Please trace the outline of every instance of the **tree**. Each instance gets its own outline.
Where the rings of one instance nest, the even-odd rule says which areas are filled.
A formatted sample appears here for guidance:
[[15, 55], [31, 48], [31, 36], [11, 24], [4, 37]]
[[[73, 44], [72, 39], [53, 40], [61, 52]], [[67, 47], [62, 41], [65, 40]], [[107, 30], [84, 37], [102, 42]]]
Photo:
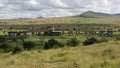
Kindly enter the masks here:
[[1, 49], [3, 49], [5, 53], [12, 51], [10, 45], [7, 43], [3, 43], [0, 48]]
[[6, 42], [8, 39], [8, 38], [4, 36], [0, 36], [0, 43]]
[[93, 44], [98, 42], [98, 40], [96, 38], [92, 37], [90, 38], [86, 38], [88, 39], [84, 41], [83, 44], [85, 46]]
[[52, 49], [53, 46], [59, 44], [57, 43], [59, 42], [54, 39], [50, 39], [48, 42], [49, 45]]
[[59, 42], [54, 39], [50, 39], [50, 40], [47, 41], [49, 42], [45, 42], [44, 48], [46, 49], [50, 49], [56, 47], [63, 47], [65, 45]]
[[15, 54], [23, 50], [22, 49], [20, 46], [17, 46], [13, 48], [12, 54]]
[[49, 42], [45, 42], [44, 49], [50, 49], [50, 47], [48, 43]]
[[24, 49], [29, 51], [31, 48], [35, 47], [35, 43], [30, 41], [26, 41], [28, 42], [24, 42], [23, 45]]
[[77, 38], [73, 38], [70, 40], [68, 40], [67, 45], [69, 46], [73, 46], [74, 47], [78, 45], [79, 43], [78, 39]]
[[15, 43], [11, 42], [5, 42], [1, 45], [0, 49], [3, 49], [5, 53], [11, 52], [16, 45]]
[[50, 41], [49, 39], [47, 43], [46, 41], [44, 48], [47, 49], [49, 49], [55, 47], [53, 46], [59, 44], [57, 43], [59, 42], [54, 39], [50, 39]]

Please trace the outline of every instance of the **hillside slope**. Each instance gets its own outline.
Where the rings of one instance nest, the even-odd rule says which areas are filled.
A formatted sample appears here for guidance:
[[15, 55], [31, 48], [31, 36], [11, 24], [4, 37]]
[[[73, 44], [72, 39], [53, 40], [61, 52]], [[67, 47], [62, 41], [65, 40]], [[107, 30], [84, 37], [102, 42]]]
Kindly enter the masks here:
[[88, 11], [86, 12], [85, 12], [79, 15], [66, 17], [61, 17], [51, 18], [47, 18], [41, 17], [41, 16], [35, 19], [36, 18], [31, 19], [33, 18], [27, 19], [20, 19], [6, 20], [0, 20], [0, 25], [14, 25], [12, 24], [17, 25], [23, 25], [38, 24], [72, 24], [76, 23], [83, 24], [113, 24], [120, 25], [120, 14], [111, 14], [96, 12]]
[[120, 19], [120, 14], [111, 14], [98, 12], [89, 11], [85, 12], [75, 17], [77, 17], [90, 18], [115, 18], [119, 17]]
[[14, 55], [10, 55], [9, 53], [7, 54], [0, 54], [0, 68], [119, 68], [120, 64], [119, 65], [120, 61], [120, 42], [118, 41], [111, 41], [111, 42], [99, 44], [96, 44], [91, 46], [83, 47], [79, 47], [69, 48], [67, 47], [59, 49], [53, 49], [49, 50], [37, 51], [24, 52]]
[[3, 25], [14, 25], [12, 24], [17, 25], [23, 25], [38, 24], [71, 24], [75, 23], [84, 24], [115, 24], [120, 25], [120, 18], [87, 18], [73, 17], [63, 17], [59, 18], [48, 18], [36, 19], [22, 20], [0, 20], [0, 24]]

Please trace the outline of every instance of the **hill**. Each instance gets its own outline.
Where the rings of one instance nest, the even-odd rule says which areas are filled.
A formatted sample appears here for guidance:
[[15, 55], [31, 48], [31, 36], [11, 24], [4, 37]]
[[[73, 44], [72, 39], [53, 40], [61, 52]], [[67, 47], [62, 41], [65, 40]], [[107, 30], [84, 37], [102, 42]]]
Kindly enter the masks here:
[[45, 18], [41, 16], [40, 16], [36, 18], [40, 19], [38, 18]]
[[3, 25], [14, 25], [12, 24], [17, 25], [23, 25], [38, 24], [72, 24], [76, 23], [83, 24], [113, 24], [120, 25], [120, 18], [88, 18], [74, 17], [63, 17], [59, 18], [46, 18], [34, 19], [20, 20], [0, 20], [0, 24]]
[[78, 15], [74, 17], [78, 17], [89, 18], [109, 18], [120, 17], [120, 14], [111, 14], [98, 12], [88, 11], [86, 12], [85, 12], [79, 15]]
[[95, 44], [91, 46], [81, 47], [79, 47], [81, 46], [72, 48], [66, 47], [58, 49], [45, 50], [39, 51], [29, 51], [28, 53], [28, 51], [13, 55], [9, 54], [10, 53], [6, 54], [0, 54], [0, 67], [3, 68], [119, 68], [120, 64], [119, 65], [120, 61], [120, 48], [119, 50], [120, 46], [119, 47], [120, 42], [118, 41], [113, 42], [111, 41], [107, 43]]
[[38, 24], [72, 24], [76, 23], [83, 24], [111, 24], [120, 25], [120, 14], [113, 14], [101, 13], [89, 11], [88, 11], [86, 12], [85, 12], [79, 15], [68, 17], [63, 17], [51, 18], [47, 18], [41, 17], [41, 16], [35, 19], [36, 18], [26, 19], [22, 19], [8, 20], [0, 20], [0, 24], [3, 25], [14, 25], [12, 24], [17, 25], [23, 25]]

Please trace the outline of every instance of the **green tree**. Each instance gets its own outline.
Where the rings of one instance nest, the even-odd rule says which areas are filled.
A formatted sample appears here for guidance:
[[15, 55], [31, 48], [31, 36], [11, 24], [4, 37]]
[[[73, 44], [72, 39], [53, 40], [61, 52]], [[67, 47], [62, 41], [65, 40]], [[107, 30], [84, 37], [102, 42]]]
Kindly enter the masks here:
[[84, 46], [91, 45], [98, 42], [98, 40], [96, 38], [92, 37], [90, 38], [86, 38], [88, 39], [84, 41], [83, 44]]
[[50, 40], [47, 41], [49, 42], [45, 42], [44, 48], [46, 49], [50, 49], [56, 47], [63, 47], [65, 45], [61, 43], [54, 39], [50, 39]]
[[74, 47], [78, 45], [79, 43], [78, 39], [77, 38], [73, 38], [67, 41], [67, 43], [68, 46], [73, 46]]
[[0, 43], [3, 43], [7, 41], [9, 39], [5, 36], [0, 36]]
[[9, 41], [2, 43], [0, 48], [4, 50], [5, 53], [11, 52], [14, 48], [16, 46], [18, 46], [13, 42], [10, 41], [8, 42]]
[[24, 42], [23, 45], [24, 49], [29, 51], [31, 49], [34, 47], [35, 47], [35, 43], [30, 41], [26, 41], [28, 42]]
[[18, 46], [15, 46], [12, 51], [12, 54], [15, 54], [23, 50], [22, 47]]

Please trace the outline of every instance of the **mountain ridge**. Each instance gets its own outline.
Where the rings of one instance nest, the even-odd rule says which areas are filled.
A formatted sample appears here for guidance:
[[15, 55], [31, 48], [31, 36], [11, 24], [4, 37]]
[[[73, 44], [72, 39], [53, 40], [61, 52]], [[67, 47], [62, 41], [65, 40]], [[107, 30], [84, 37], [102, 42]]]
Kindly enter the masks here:
[[88, 11], [86, 12], [85, 12], [79, 15], [74, 16], [74, 17], [78, 17], [89, 18], [100, 18], [111, 17], [109, 18], [114, 17], [120, 17], [120, 14], [112, 14], [99, 12]]

